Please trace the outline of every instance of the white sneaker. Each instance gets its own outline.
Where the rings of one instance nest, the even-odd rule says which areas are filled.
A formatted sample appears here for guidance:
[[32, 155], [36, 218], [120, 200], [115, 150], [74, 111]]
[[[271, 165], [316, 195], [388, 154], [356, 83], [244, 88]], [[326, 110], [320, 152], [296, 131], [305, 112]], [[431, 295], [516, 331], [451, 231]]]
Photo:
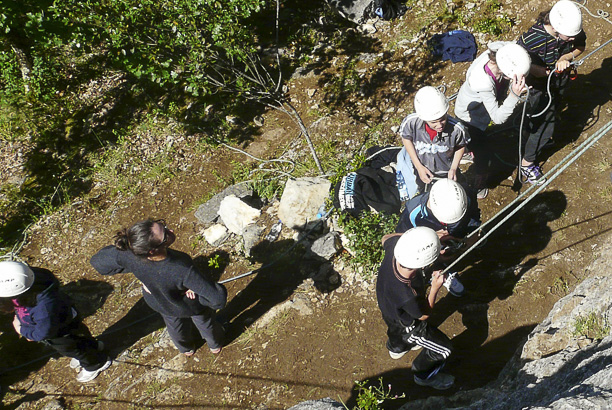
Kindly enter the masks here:
[[[80, 367], [81, 367], [81, 365], [78, 359], [74, 358], [72, 358], [70, 362], [70, 368], [72, 369], [76, 369]], [[104, 349], [104, 344], [103, 342], [98, 340], [97, 343], [97, 350], [99, 351], [103, 351]]]
[[465, 289], [463, 285], [456, 277], [457, 273], [453, 272], [454, 273], [448, 273], [446, 278], [443, 284], [453, 296], [460, 297], [465, 294]]
[[401, 358], [408, 352], [406, 351], [398, 353], [392, 352], [393, 351], [388, 351], [391, 358], [396, 360]]
[[111, 366], [112, 362], [112, 361], [108, 356], [106, 361], [103, 366], [98, 369], [93, 371], [89, 371], [85, 369], [82, 369], [77, 376], [76, 380], [83, 383], [88, 382], [94, 379], [103, 371], [107, 369]]

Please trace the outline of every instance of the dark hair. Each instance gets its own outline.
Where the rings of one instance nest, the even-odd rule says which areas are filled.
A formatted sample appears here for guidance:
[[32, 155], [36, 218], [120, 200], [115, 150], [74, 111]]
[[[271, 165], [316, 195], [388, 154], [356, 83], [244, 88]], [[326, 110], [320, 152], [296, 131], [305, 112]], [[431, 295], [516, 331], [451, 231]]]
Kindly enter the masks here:
[[497, 51], [494, 51], [489, 49], [489, 60], [495, 64], [497, 64], [496, 57], [496, 55]]
[[159, 240], [155, 238], [153, 233], [152, 228], [156, 221], [152, 219], [142, 221], [138, 222], [128, 228], [125, 228], [117, 233], [114, 238], [115, 240], [115, 247], [120, 250], [131, 250], [135, 255], [144, 257], [148, 255], [150, 251], [158, 247], [160, 244]]
[[48, 283], [43, 283], [35, 282], [28, 290], [23, 293], [12, 298], [16, 300], [19, 306], [32, 307], [36, 306], [37, 302], [37, 296], [42, 292], [48, 287]]
[[540, 13], [537, 18], [536, 23], [540, 24], [549, 25], [550, 25], [550, 12], [551, 10], [550, 9]]

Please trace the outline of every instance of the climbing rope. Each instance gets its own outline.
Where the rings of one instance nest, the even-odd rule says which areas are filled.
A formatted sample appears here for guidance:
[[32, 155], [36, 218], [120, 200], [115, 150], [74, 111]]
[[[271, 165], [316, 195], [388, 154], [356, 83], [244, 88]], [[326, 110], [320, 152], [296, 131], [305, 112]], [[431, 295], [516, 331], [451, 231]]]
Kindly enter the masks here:
[[[531, 195], [498, 223], [447, 267], [444, 269], [443, 273], [447, 272], [452, 268], [469, 253], [480, 245], [496, 230], [534, 198], [538, 194], [544, 190], [548, 185], [562, 173], [591, 147], [612, 129], [612, 121], [610, 121], [587, 139], [578, 147], [568, 155], [545, 175], [548, 179], [545, 183], [539, 186], [533, 185], [521, 195], [516, 198], [485, 223], [480, 226], [479, 229], [471, 233], [467, 238], [471, 237], [477, 232], [481, 231], [483, 227], [489, 224], [520, 200], [524, 196], [531, 192], [533, 189], [537, 188]], [[567, 163], [563, 163], [567, 158]]]

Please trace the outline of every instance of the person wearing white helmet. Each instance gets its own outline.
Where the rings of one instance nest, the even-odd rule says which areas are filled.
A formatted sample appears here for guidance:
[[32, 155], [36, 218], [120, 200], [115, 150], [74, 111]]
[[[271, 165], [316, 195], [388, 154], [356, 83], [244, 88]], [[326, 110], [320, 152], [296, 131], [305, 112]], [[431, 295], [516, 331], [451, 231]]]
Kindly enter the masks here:
[[487, 50], [478, 57], [471, 65], [466, 74], [466, 79], [459, 91], [455, 105], [455, 114], [467, 126], [471, 139], [467, 147], [473, 154], [474, 167], [476, 176], [474, 186], [478, 193], [477, 198], [482, 199], [488, 195], [487, 181], [492, 154], [485, 132], [490, 123], [501, 124], [507, 121], [521, 101], [520, 96], [525, 90], [525, 77], [529, 73], [531, 62], [529, 55], [524, 48], [515, 43], [498, 41], [490, 43]]
[[[554, 133], [555, 113], [564, 90], [569, 82], [569, 69], [572, 62], [584, 52], [586, 44], [586, 36], [582, 28], [582, 17], [580, 9], [574, 2], [567, 0], [560, 0], [548, 11], [542, 12], [533, 26], [519, 38], [518, 43], [528, 51], [532, 61], [530, 72], [527, 83], [531, 88], [529, 103], [533, 114], [542, 112], [546, 107], [551, 99], [550, 104], [544, 113], [536, 117], [531, 118], [528, 125], [529, 134], [523, 151], [523, 155], [520, 167], [520, 173], [523, 179], [530, 183], [541, 185], [545, 180], [542, 171], [537, 161], [539, 154], [545, 145], [549, 143]], [[548, 78], [551, 73], [550, 90], [552, 95], [548, 96], [547, 88]]]
[[[422, 192], [425, 185], [431, 183], [435, 176], [447, 177], [453, 180], [457, 180], [459, 163], [470, 138], [464, 126], [457, 120], [447, 114], [449, 107], [449, 102], [442, 92], [432, 86], [427, 86], [420, 89], [415, 95], [414, 104], [416, 113], [408, 115], [402, 122], [399, 131], [405, 149], [398, 154], [398, 163], [406, 152], [410, 158], [405, 159], [410, 161], [416, 173], [415, 177], [417, 184]], [[405, 179], [412, 176], [402, 175]]]
[[92, 380], [112, 364], [112, 360], [103, 351], [103, 344], [94, 339], [88, 329], [80, 320], [68, 296], [59, 290], [59, 282], [50, 271], [41, 268], [31, 267], [21, 262], [3, 261], [0, 265], [0, 299], [7, 303], [3, 303], [3, 308], [8, 307], [15, 315], [13, 323], [16, 332], [27, 340], [32, 341], [42, 342], [56, 350], [59, 354], [72, 358], [71, 368], [83, 367], [77, 376], [77, 382], [87, 382]]
[[392, 359], [399, 359], [412, 349], [423, 349], [412, 363], [413, 379], [418, 385], [427, 386], [442, 390], [450, 388], [454, 382], [454, 376], [439, 372], [452, 352], [452, 343], [446, 335], [427, 321], [434, 306], [438, 293], [444, 282], [444, 278], [440, 271], [433, 271], [430, 292], [426, 295], [426, 283], [423, 270], [436, 261], [439, 256], [441, 246], [438, 236], [432, 229], [424, 227], [416, 227], [403, 234], [386, 235], [382, 238], [385, 255], [378, 272], [376, 287], [378, 305], [388, 329], [386, 347]]
[[458, 182], [447, 179], [441, 179], [434, 183], [430, 191], [415, 196], [405, 204], [405, 208], [401, 215], [396, 229], [396, 233], [402, 233], [414, 227], [421, 226], [429, 227], [438, 233], [439, 237], [451, 237], [455, 239], [461, 239], [481, 225], [480, 210], [474, 200]]

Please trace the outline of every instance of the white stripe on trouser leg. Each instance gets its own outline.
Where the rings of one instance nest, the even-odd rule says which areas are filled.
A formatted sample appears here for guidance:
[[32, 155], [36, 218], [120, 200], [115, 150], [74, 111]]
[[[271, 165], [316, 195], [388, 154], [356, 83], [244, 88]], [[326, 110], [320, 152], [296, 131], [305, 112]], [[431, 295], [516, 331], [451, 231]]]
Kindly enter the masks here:
[[421, 337], [410, 336], [408, 340], [411, 343], [416, 344], [433, 351], [439, 354], [444, 358], [448, 358], [451, 352], [450, 349], [431, 341]]

